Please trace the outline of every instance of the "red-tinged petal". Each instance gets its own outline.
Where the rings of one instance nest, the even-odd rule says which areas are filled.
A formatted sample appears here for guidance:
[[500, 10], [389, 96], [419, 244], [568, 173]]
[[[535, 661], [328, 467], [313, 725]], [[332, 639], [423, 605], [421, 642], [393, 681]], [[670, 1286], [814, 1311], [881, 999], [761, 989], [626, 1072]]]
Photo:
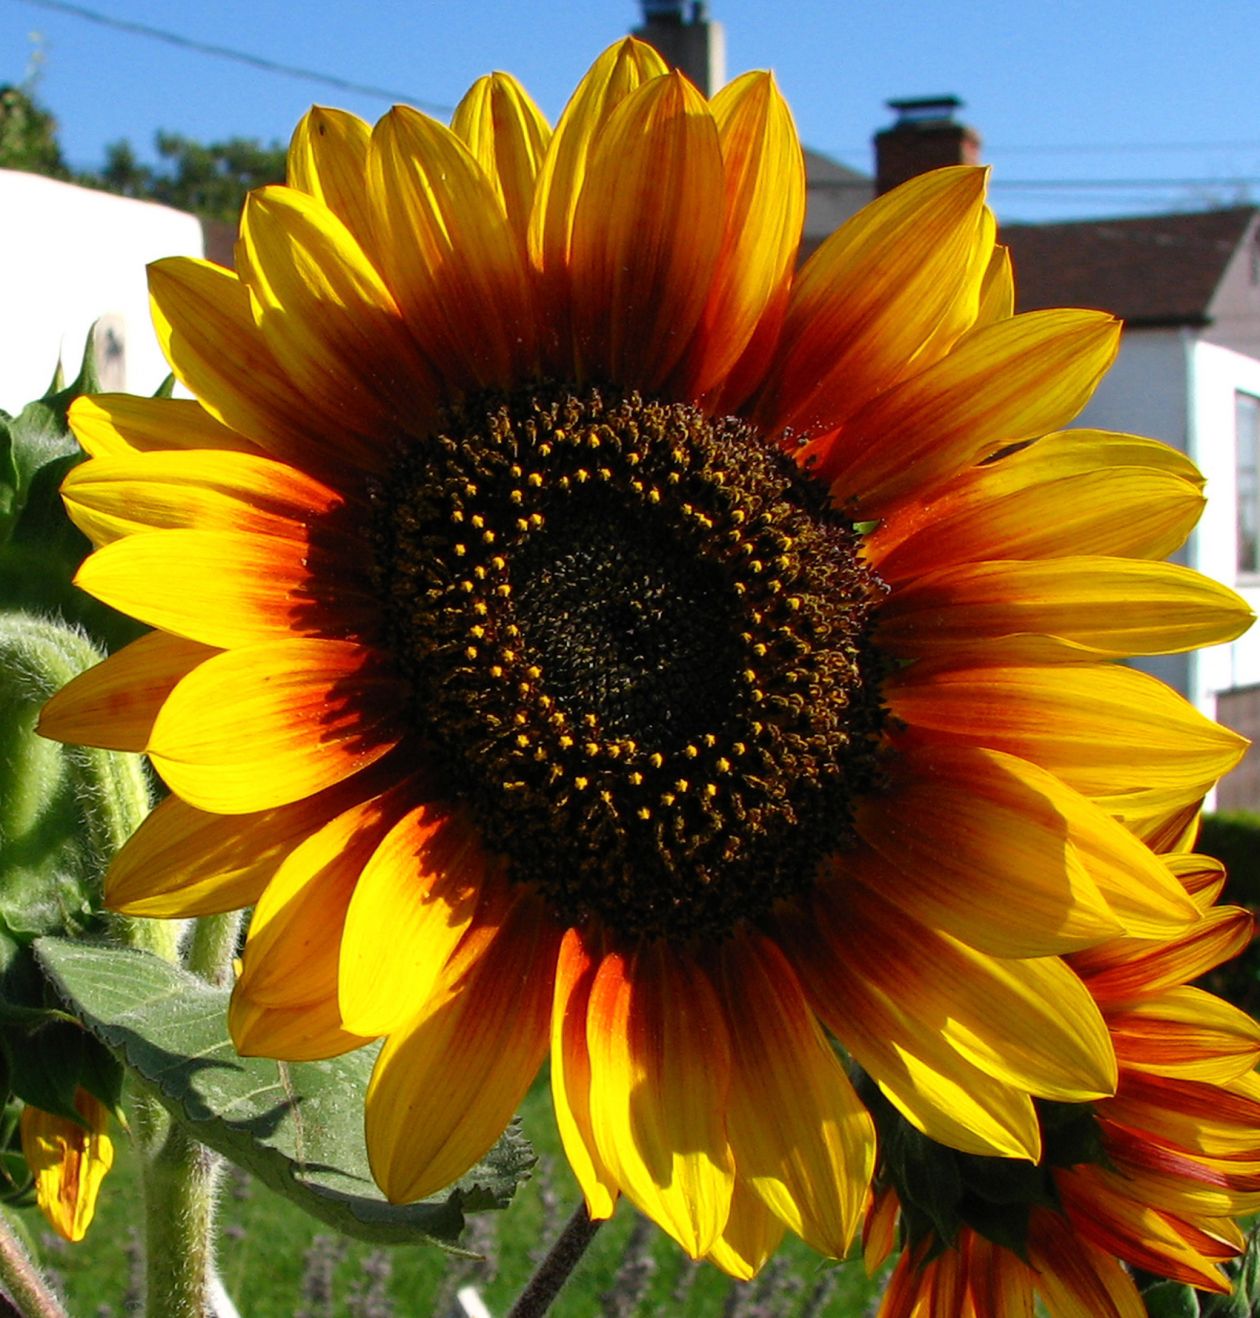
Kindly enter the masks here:
[[574, 215], [570, 261], [575, 343], [581, 376], [650, 391], [658, 389], [684, 354], [703, 313], [720, 248], [723, 229], [723, 165], [717, 129], [704, 98], [678, 73], [650, 81], [626, 97], [604, 124], [588, 163], [585, 181]]
[[[1077, 850], [1057, 801], [998, 755], [970, 748], [941, 747], [906, 760], [885, 792], [860, 799], [855, 814], [856, 829], [880, 857], [868, 881], [907, 911], [980, 950], [999, 956], [1045, 956], [1091, 945], [1124, 929]], [[851, 861], [860, 879], [864, 871]]]
[[99, 458], [80, 464], [68, 474], [62, 486], [62, 496], [71, 519], [98, 546], [135, 533], [175, 528], [246, 533], [306, 540], [311, 521], [330, 516], [345, 503], [340, 494], [289, 466], [243, 452], [212, 452], [187, 450]]
[[386, 1041], [373, 1072], [366, 1099], [366, 1138], [373, 1175], [391, 1202], [408, 1202], [430, 1195], [457, 1179], [487, 1151], [502, 1132], [533, 1079], [546, 1052], [560, 931], [541, 902], [521, 888], [504, 901], [509, 886], [501, 883], [475, 922], [491, 936], [468, 956], [455, 955], [439, 987], [418, 1017]]
[[534, 197], [535, 183], [552, 133], [544, 117], [525, 89], [510, 75], [496, 72], [476, 80], [453, 114], [450, 128], [466, 145], [499, 196], [511, 227], [525, 251], [526, 235]]
[[1180, 854], [1163, 854], [1164, 862], [1203, 912], [1209, 911], [1219, 899], [1227, 879], [1227, 874], [1224, 864], [1216, 858], [1187, 852]]
[[994, 323], [966, 336], [948, 355], [869, 402], [846, 423], [838, 438], [818, 440], [795, 455], [829, 486], [834, 500], [862, 520], [884, 517], [927, 486], [979, 462], [1003, 446], [1058, 429], [1074, 419], [1115, 356], [1119, 324], [1100, 312], [1060, 310], [1031, 312]]
[[370, 189], [376, 245], [383, 273], [422, 351], [436, 366], [447, 389], [511, 386], [530, 375], [537, 362], [537, 338], [524, 258], [495, 188], [462, 142], [447, 127], [407, 107], [396, 106], [373, 131], [369, 160]]
[[1241, 759], [1247, 744], [1243, 738], [1200, 714], [1188, 701], [1151, 676], [1113, 664], [1025, 665], [972, 664], [955, 667], [910, 667], [888, 678], [882, 689], [893, 716], [914, 728], [931, 731], [931, 739], [999, 750], [1035, 763], [1114, 814], [1109, 798], [1130, 792], [1140, 799], [1162, 788], [1161, 802], [1185, 805], [1196, 801]]
[[[158, 339], [175, 375], [213, 417], [279, 459], [311, 472], [344, 478], [347, 462], [371, 463], [374, 449], [346, 434], [339, 422], [329, 424], [318, 409], [311, 406], [267, 347], [254, 321], [248, 289], [232, 271], [192, 258], [169, 258], [148, 266], [151, 307]], [[374, 456], [384, 456], [378, 444]]]
[[530, 218], [529, 245], [533, 264], [549, 277], [567, 275], [575, 210], [585, 181], [590, 155], [606, 121], [620, 102], [643, 83], [667, 72], [667, 65], [655, 49], [643, 42], [628, 37], [607, 49], [594, 63], [569, 99], [544, 156], [536, 183], [534, 207]]
[[[218, 648], [232, 648], [295, 634], [335, 637], [367, 633], [374, 625], [379, 609], [365, 576], [358, 577], [354, 563], [343, 564], [347, 541], [340, 537], [312, 542], [305, 529], [292, 524], [295, 534], [285, 537], [244, 532], [179, 529], [139, 533], [107, 544], [85, 560], [74, 579], [76, 585], [106, 603], [153, 626]], [[329, 597], [328, 584], [336, 581], [335, 601]]]
[[882, 1267], [898, 1242], [897, 1230], [900, 1213], [900, 1204], [895, 1191], [888, 1185], [873, 1194], [863, 1223], [862, 1242], [864, 1267], [868, 1277], [874, 1277]]
[[1037, 1095], [1067, 1102], [1078, 1102], [1113, 1094], [1118, 1074], [1106, 1024], [1084, 985], [1059, 958], [994, 958], [924, 926], [877, 892], [849, 882], [825, 893], [844, 914], [836, 930], [855, 973], [877, 985], [896, 985], [899, 1003], [921, 1020], [935, 1022], [943, 1038], [973, 1064], [999, 1080]]
[[77, 1088], [73, 1103], [86, 1125], [27, 1103], [20, 1114], [20, 1136], [22, 1155], [35, 1182], [36, 1201], [47, 1222], [64, 1239], [76, 1244], [83, 1239], [93, 1218], [102, 1181], [114, 1163], [114, 1145], [108, 1133], [109, 1113], [103, 1104], [83, 1088]]
[[[859, 972], [849, 959], [852, 942], [845, 925], [819, 903], [784, 929], [781, 941], [817, 1015], [910, 1123], [938, 1142], [973, 1154], [1038, 1159], [1041, 1147], [1037, 1120], [1029, 1095], [985, 1073], [961, 1056], [936, 1026], [902, 1004], [898, 984], [874, 981]], [[894, 930], [880, 930], [881, 938], [895, 937]]]
[[363, 1046], [371, 1040], [348, 1033], [342, 1027], [334, 995], [295, 1007], [270, 1007], [256, 1003], [239, 991], [234, 993], [229, 1003], [228, 1024], [235, 1048], [243, 1056], [260, 1056], [285, 1061], [316, 1061], [338, 1056]]
[[727, 1018], [738, 1026], [731, 1031], [732, 1063], [728, 1133], [741, 1185], [745, 1182], [787, 1226], [823, 1255], [843, 1259], [857, 1230], [874, 1166], [875, 1134], [873, 1125], [818, 1024], [783, 953], [771, 941], [752, 935], [723, 944], [720, 985]]
[[1236, 907], [1220, 907], [1207, 912], [1187, 930], [1171, 940], [1139, 939], [1117, 940], [1073, 954], [1069, 960], [1075, 972], [1085, 980], [1094, 999], [1104, 1006], [1128, 1001], [1184, 984], [1241, 952], [1251, 941], [1254, 921], [1249, 911]]
[[1181, 652], [1234, 639], [1248, 628], [1254, 616], [1246, 602], [1231, 589], [1180, 565], [1095, 556], [1069, 556], [1041, 561], [993, 561], [942, 569], [900, 587], [881, 610], [877, 644], [895, 654], [908, 657], [974, 648], [979, 638], [1035, 635], [1072, 646], [1062, 652], [1065, 660], [1091, 654], [1109, 658]]
[[367, 123], [346, 111], [314, 105], [295, 128], [288, 150], [286, 180], [289, 186], [309, 194], [335, 214], [367, 250], [371, 235], [370, 216], [366, 203], [367, 187], [367, 159], [371, 130]]
[[439, 803], [425, 803], [400, 818], [363, 867], [349, 904], [340, 951], [339, 998], [346, 1027], [360, 1034], [389, 1034], [415, 1017], [434, 990], [444, 968], [473, 918], [485, 883], [503, 882], [502, 868], [484, 850], [472, 822], [464, 812]]
[[348, 642], [296, 639], [264, 643], [212, 657], [177, 684], [157, 717], [148, 748], [154, 767], [187, 803], [216, 813], [245, 813], [293, 802], [347, 779], [384, 755], [400, 738], [397, 711], [407, 698], [404, 684], [375, 665], [371, 653]]
[[1221, 1159], [1255, 1159], [1260, 1144], [1260, 1078], [1252, 1072], [1219, 1086], [1193, 1080], [1168, 1078], [1127, 1070], [1122, 1076], [1116, 1097], [1099, 1105], [1097, 1112], [1110, 1123], [1147, 1132], [1149, 1137], [1193, 1153]]
[[975, 1318], [1034, 1318], [1035, 1290], [1035, 1275], [1025, 1262], [1010, 1250], [990, 1242], [977, 1232], [967, 1231], [966, 1236], [967, 1266], [971, 1297]]
[[591, 988], [600, 958], [579, 929], [571, 928], [564, 933], [558, 956], [551, 1030], [551, 1087], [558, 1130], [570, 1165], [583, 1192], [589, 1217], [593, 1220], [607, 1219], [612, 1214], [619, 1188], [598, 1154], [591, 1127], [590, 1114], [591, 1065], [587, 1043], [587, 1023]]
[[1166, 462], [1149, 452], [1163, 446], [1136, 437], [1103, 435], [1096, 443], [1098, 432], [1066, 431], [1041, 438], [1001, 460], [972, 467], [922, 499], [902, 506], [867, 538], [867, 552], [884, 580], [894, 585], [953, 564], [990, 559], [1050, 558], [1081, 554], [1163, 559], [1183, 545], [1205, 506], [1199, 473]]
[[[409, 786], [404, 783], [385, 793], [357, 802], [296, 845], [284, 858], [255, 904], [243, 955], [238, 991], [256, 1004], [268, 1007], [293, 1007], [338, 997], [338, 970], [346, 913], [362, 871], [383, 839], [410, 803]], [[341, 1021], [353, 1033], [367, 1038], [383, 1032], [345, 1021]], [[382, 951], [390, 943], [377, 934]]]
[[1054, 1318], [1146, 1318], [1146, 1309], [1132, 1279], [1117, 1260], [1081, 1239], [1066, 1220], [1054, 1211], [1034, 1208], [1030, 1218], [1028, 1238], [1029, 1261], [1037, 1274], [1037, 1287]]
[[1055, 1170], [1054, 1182], [1069, 1218], [1079, 1234], [1099, 1249], [1132, 1265], [1183, 1283], [1223, 1293], [1230, 1287], [1215, 1262], [1205, 1259], [1186, 1242], [1157, 1204], [1144, 1203], [1129, 1196], [1118, 1178], [1099, 1167], [1086, 1165]]
[[725, 218], [721, 248], [713, 280], [695, 340], [676, 374], [676, 390], [682, 397], [698, 397], [713, 389], [727, 390], [727, 377], [738, 361], [746, 383], [737, 386], [748, 392], [767, 362], [758, 367], [743, 357], [767, 314], [777, 318], [784, 311], [804, 219], [805, 177], [803, 156], [789, 110], [769, 73], [748, 73], [721, 88], [710, 105], [720, 141], [725, 192]]
[[1108, 1012], [1108, 1025], [1120, 1063], [1127, 1067], [1169, 1076], [1183, 1076], [1209, 1083], [1222, 1083], [1252, 1070], [1260, 1059], [1260, 1025], [1240, 1009], [1199, 989], [1185, 986], [1172, 988], [1123, 1008]]
[[163, 398], [144, 398], [121, 394], [99, 394], [76, 398], [68, 411], [68, 424], [85, 451], [92, 457], [125, 457], [144, 452], [187, 449], [200, 450], [225, 450], [259, 454], [263, 451], [243, 436], [225, 426], [195, 401]]
[[253, 311], [262, 339], [287, 376], [330, 425], [340, 425], [348, 437], [363, 437], [353, 451], [361, 465], [379, 470], [389, 463], [393, 441], [405, 433], [424, 435], [440, 398], [438, 378], [409, 335], [395, 300], [352, 233], [333, 212], [301, 190], [274, 185], [251, 192], [245, 202], [236, 265], [251, 295]]
[[96, 666], [74, 678], [42, 707], [37, 728], [39, 734], [55, 740], [133, 752], [143, 751], [148, 743], [154, 719], [175, 684], [195, 667], [219, 651], [210, 647], [158, 631], [139, 638]]
[[756, 1276], [764, 1264], [777, 1248], [785, 1232], [784, 1223], [769, 1210], [763, 1201], [741, 1178], [736, 1178], [727, 1225], [705, 1257], [709, 1261], [737, 1280], [746, 1282]]
[[735, 1173], [725, 1128], [731, 1064], [728, 1025], [714, 989], [700, 968], [661, 942], [629, 954], [608, 952], [597, 971], [589, 1001], [587, 1033], [591, 1070], [590, 1119], [598, 1153], [625, 1194], [696, 1259], [712, 1249], [728, 1220]]
[[107, 906], [128, 915], [158, 917], [216, 914], [253, 905], [278, 866], [296, 845], [369, 790], [361, 774], [358, 779], [288, 806], [225, 818], [221, 814], [206, 813], [173, 796], [165, 798], [147, 817], [113, 861], [104, 881]]
[[992, 249], [992, 223], [984, 203], [986, 170], [961, 167], [930, 172], [874, 201], [842, 226], [814, 253], [793, 283], [775, 371], [759, 419], [769, 432], [785, 430], [811, 436], [835, 430], [867, 402], [939, 357], [950, 345], [947, 339], [933, 352], [924, 347], [945, 323], [953, 327], [954, 338], [974, 321], [984, 271]]

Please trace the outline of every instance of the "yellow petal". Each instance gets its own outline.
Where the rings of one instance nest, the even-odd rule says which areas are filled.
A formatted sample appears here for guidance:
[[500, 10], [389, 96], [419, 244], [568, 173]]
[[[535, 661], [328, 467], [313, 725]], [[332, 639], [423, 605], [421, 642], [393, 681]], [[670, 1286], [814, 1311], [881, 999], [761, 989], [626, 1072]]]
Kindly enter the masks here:
[[399, 1029], [423, 1007], [475, 913], [485, 883], [504, 880], [481, 846], [473, 824], [463, 813], [431, 802], [416, 807], [397, 822], [363, 867], [349, 903], [341, 949], [338, 992], [344, 1023], [356, 1033], [377, 1035]]
[[251, 906], [288, 853], [332, 816], [352, 804], [357, 785], [348, 790], [344, 786], [288, 806], [231, 817], [201, 811], [173, 796], [165, 798], [149, 815], [112, 862], [105, 881], [105, 899], [109, 908], [131, 915], [157, 917], [206, 915]]
[[723, 943], [721, 986], [727, 1017], [737, 1025], [731, 1032], [732, 1062], [728, 1131], [740, 1184], [747, 1184], [783, 1222], [823, 1255], [844, 1258], [859, 1226], [874, 1166], [875, 1134], [873, 1124], [808, 1006], [788, 960], [773, 942], [751, 935]]
[[256, 1003], [238, 989], [229, 1001], [228, 1022], [234, 1046], [242, 1056], [259, 1056], [285, 1061], [312, 1061], [328, 1059], [361, 1047], [371, 1041], [349, 1033], [342, 1028], [334, 994], [314, 1003], [277, 1008]]
[[364, 462], [372, 458], [370, 450], [347, 439], [339, 423], [326, 424], [319, 410], [311, 407], [268, 349], [254, 321], [248, 290], [235, 274], [207, 262], [186, 258], [168, 258], [148, 266], [151, 309], [159, 343], [177, 378], [215, 419], [250, 439], [273, 456], [306, 470], [344, 477], [347, 455]]
[[176, 449], [211, 449], [261, 453], [252, 442], [218, 421], [198, 403], [190, 400], [136, 397], [123, 394], [98, 394], [76, 398], [68, 411], [68, 424], [85, 451], [92, 457], [126, 457], [135, 453]]
[[[74, 584], [114, 607], [156, 627], [211, 646], [228, 648], [291, 635], [344, 635], [369, 629], [378, 609], [363, 581], [353, 581], [354, 564], [337, 555], [310, 543], [307, 528], [291, 523], [289, 536], [181, 529], [135, 534], [103, 546], [82, 563]], [[321, 578], [325, 581], [342, 579], [335, 605], [319, 598], [315, 586]]]
[[385, 116], [374, 129], [369, 156], [370, 195], [381, 269], [424, 354], [436, 365], [440, 379], [456, 388], [510, 386], [527, 377], [537, 362], [537, 344], [532, 303], [521, 252], [495, 188], [460, 139], [442, 124], [401, 105]]
[[857, 830], [879, 857], [879, 865], [864, 865], [860, 856], [839, 858], [838, 868], [879, 889], [909, 912], [979, 950], [998, 956], [1044, 956], [1089, 946], [1124, 929], [1076, 847], [1056, 799], [1058, 792], [1047, 795], [1045, 780], [1034, 781], [1007, 757], [963, 747], [915, 748], [886, 790], [860, 799], [854, 816]]
[[705, 307], [723, 233], [723, 165], [717, 129], [704, 98], [678, 73], [650, 81], [626, 97], [609, 117], [592, 152], [574, 216], [570, 262], [575, 337], [581, 376], [645, 390], [658, 389], [687, 349]]
[[1119, 1261], [1090, 1244], [1057, 1211], [1034, 1209], [1028, 1235], [1029, 1261], [1037, 1274], [1036, 1285], [1050, 1312], [1063, 1318], [1146, 1318], [1147, 1311], [1132, 1279]]
[[910, 1123], [938, 1142], [973, 1154], [1038, 1159], [1041, 1147], [1037, 1118], [1029, 1094], [990, 1076], [967, 1061], [941, 1033], [938, 1020], [922, 1021], [902, 1003], [896, 982], [881, 984], [858, 973], [847, 957], [853, 942], [843, 924], [819, 904], [785, 931], [784, 946], [817, 1015]]
[[866, 402], [937, 358], [949, 345], [949, 339], [919, 360], [926, 344], [945, 322], [952, 326], [954, 338], [975, 319], [984, 271], [992, 250], [992, 223], [984, 203], [986, 170], [959, 167], [929, 172], [877, 199], [842, 226], [815, 252], [794, 282], [779, 351], [781, 367], [769, 387], [774, 403], [760, 418], [769, 430], [814, 435], [837, 428]]
[[728, 1027], [714, 989], [699, 967], [661, 942], [627, 956], [613, 951], [603, 958], [591, 992], [587, 1031], [591, 1071], [590, 1119], [599, 1155], [627, 1196], [696, 1259], [712, 1250], [728, 1220], [735, 1173], [724, 1127], [731, 1062]]
[[705, 1257], [709, 1261], [740, 1282], [751, 1280], [777, 1248], [785, 1232], [784, 1223], [770, 1211], [762, 1200], [742, 1178], [737, 1178], [731, 1200], [730, 1214], [725, 1228]]
[[246, 813], [293, 802], [349, 778], [385, 754], [400, 736], [396, 711], [407, 695], [398, 680], [376, 669], [368, 652], [349, 642], [297, 639], [263, 643], [219, 655], [204, 663], [175, 687], [156, 720], [148, 749], [155, 768], [178, 795], [199, 809], [226, 814]]
[[173, 451], [98, 458], [75, 467], [62, 484], [62, 496], [71, 519], [98, 546], [137, 532], [176, 528], [232, 531], [306, 539], [310, 522], [330, 515], [344, 503], [339, 494], [293, 468], [263, 457], [241, 452]]
[[668, 72], [665, 62], [653, 47], [629, 37], [605, 50], [578, 85], [567, 104], [549, 144], [537, 178], [533, 212], [530, 219], [529, 240], [532, 263], [546, 273], [565, 272], [568, 266], [574, 213], [583, 186], [590, 152], [607, 118], [625, 97], [647, 80]]
[[334, 213], [300, 190], [276, 186], [251, 191], [243, 211], [236, 261], [242, 280], [250, 291], [255, 321], [268, 350], [315, 411], [342, 431], [348, 457], [365, 468], [382, 468], [391, 457], [390, 441], [406, 433], [423, 434], [438, 402], [439, 384], [430, 365], [414, 344], [392, 295], [348, 228]]
[[591, 1068], [586, 1036], [589, 998], [599, 960], [578, 929], [570, 928], [564, 934], [558, 958], [552, 1019], [551, 1060], [551, 1086], [558, 1130], [570, 1165], [585, 1197], [588, 1214], [592, 1221], [611, 1217], [619, 1189], [600, 1157], [594, 1141], [590, 1120]]
[[1045, 436], [1001, 460], [971, 468], [921, 502], [902, 507], [867, 539], [868, 553], [885, 580], [894, 584], [954, 563], [992, 559], [1042, 558], [1084, 554], [1161, 559], [1178, 549], [1195, 525], [1204, 505], [1201, 476], [1187, 463], [1166, 461], [1163, 454], [1176, 451], [1140, 438], [1085, 431], [1067, 431]]
[[363, 120], [343, 110], [314, 105], [300, 121], [293, 134], [288, 151], [286, 178], [288, 185], [309, 194], [333, 212], [368, 251], [371, 234], [370, 213], [365, 202], [367, 190], [367, 159], [371, 128]]
[[[405, 785], [356, 803], [299, 842], [286, 854], [254, 906], [243, 956], [238, 990], [258, 1006], [291, 1007], [338, 997], [338, 968], [346, 912], [365, 864], [408, 804]], [[351, 1032], [373, 1038], [379, 1031], [350, 1027]]]
[[195, 667], [218, 650], [158, 631], [139, 638], [101, 663], [72, 680], [42, 707], [37, 732], [58, 741], [136, 752], [145, 750], [157, 712], [176, 683]]
[[462, 99], [452, 118], [451, 129], [467, 146], [500, 198], [509, 223], [524, 251], [536, 180], [552, 133], [548, 123], [525, 89], [510, 75], [497, 72], [478, 79]]
[[373, 1175], [391, 1202], [408, 1202], [436, 1192], [457, 1179], [487, 1151], [501, 1133], [533, 1079], [546, 1052], [559, 929], [543, 906], [524, 889], [517, 889], [510, 907], [503, 912], [505, 884], [499, 884], [495, 910], [476, 917], [492, 936], [472, 957], [451, 963], [442, 984], [416, 1020], [387, 1040], [374, 1069], [366, 1097], [366, 1138]]
[[975, 324], [977, 328], [1008, 318], [1014, 314], [1015, 293], [1013, 272], [1009, 248], [996, 244], [983, 275]]
[[1176, 653], [1233, 640], [1248, 628], [1254, 616], [1245, 601], [1231, 589], [1181, 565], [1092, 556], [1071, 556], [1039, 561], [998, 561], [947, 568], [906, 584], [892, 595], [882, 610], [877, 643], [906, 656], [974, 646], [979, 638], [1031, 635], [1046, 638], [1047, 655], [1057, 647], [1066, 659], [1090, 654], [1108, 657]]
[[910, 667], [884, 683], [884, 694], [892, 714], [913, 728], [930, 729], [934, 739], [986, 747], [1026, 759], [1049, 771], [1111, 813], [1110, 796], [1168, 788], [1173, 793], [1162, 805], [1185, 805], [1197, 800], [1243, 757], [1246, 741], [1203, 716], [1187, 701], [1153, 677], [1116, 665], [1071, 664], [1021, 667], [989, 665], [928, 670]]
[[[721, 145], [725, 200], [725, 217], [720, 255], [696, 338], [677, 375], [677, 389], [685, 397], [698, 397], [723, 383], [750, 344], [768, 310], [784, 309], [806, 210], [804, 160], [790, 112], [769, 73], [748, 73], [721, 88], [710, 105]], [[749, 361], [740, 364], [743, 375], [756, 374], [758, 369]]]
[[881, 518], [926, 487], [984, 459], [1005, 445], [1055, 430], [1073, 420], [1116, 355], [1119, 324], [1103, 313], [1077, 310], [1032, 311], [991, 324], [965, 336], [948, 355], [889, 389], [862, 408], [845, 425], [836, 439], [821, 439], [796, 454], [831, 488], [833, 499], [863, 520]]
[[981, 953], [910, 918], [898, 905], [869, 890], [847, 884], [835, 894], [845, 913], [846, 953], [856, 972], [874, 984], [896, 986], [899, 1004], [926, 1022], [936, 1022], [943, 1038], [974, 1065], [999, 1080], [1039, 1096], [1067, 1102], [1082, 1102], [1114, 1093], [1117, 1079], [1116, 1061], [1104, 1019], [1081, 980], [1059, 958], [998, 958]]
[[23, 1155], [34, 1178], [38, 1206], [52, 1228], [65, 1239], [75, 1243], [82, 1240], [92, 1220], [101, 1183], [112, 1166], [114, 1157], [113, 1143], [107, 1133], [109, 1117], [105, 1106], [81, 1087], [76, 1092], [74, 1104], [87, 1126], [27, 1104], [21, 1111], [20, 1132]]

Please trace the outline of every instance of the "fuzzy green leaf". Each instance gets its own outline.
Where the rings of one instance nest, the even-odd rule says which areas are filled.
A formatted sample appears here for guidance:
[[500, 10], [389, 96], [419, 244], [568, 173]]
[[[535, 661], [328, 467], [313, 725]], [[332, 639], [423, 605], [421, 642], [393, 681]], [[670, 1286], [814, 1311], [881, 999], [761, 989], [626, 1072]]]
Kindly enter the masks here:
[[535, 1159], [526, 1141], [513, 1127], [483, 1160], [442, 1196], [411, 1205], [389, 1205], [378, 1193], [369, 1172], [362, 1134], [362, 1101], [376, 1051], [372, 1047], [322, 1062], [286, 1063], [237, 1056], [226, 1031], [227, 994], [149, 954], [81, 941], [45, 938], [35, 943], [37, 956], [53, 984], [90, 1030], [153, 1088], [193, 1137], [244, 1167], [317, 1218], [352, 1236], [387, 1242], [414, 1243], [426, 1241], [453, 1249], [466, 1212], [505, 1207]]
[[1142, 1292], [1142, 1298], [1150, 1318], [1200, 1318], [1200, 1308], [1196, 1292], [1190, 1286], [1171, 1281], [1161, 1281]]

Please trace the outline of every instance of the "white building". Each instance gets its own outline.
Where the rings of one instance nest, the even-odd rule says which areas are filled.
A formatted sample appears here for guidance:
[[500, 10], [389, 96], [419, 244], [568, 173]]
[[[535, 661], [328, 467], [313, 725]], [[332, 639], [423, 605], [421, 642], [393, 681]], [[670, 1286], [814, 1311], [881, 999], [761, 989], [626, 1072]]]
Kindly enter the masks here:
[[203, 228], [198, 218], [163, 206], [107, 194], [28, 173], [0, 170], [0, 399], [0, 407], [12, 414], [45, 391], [60, 358], [68, 381], [77, 374], [88, 332], [96, 323], [97, 357], [104, 388], [151, 395], [169, 373], [150, 323], [145, 265], [167, 255], [203, 255]]

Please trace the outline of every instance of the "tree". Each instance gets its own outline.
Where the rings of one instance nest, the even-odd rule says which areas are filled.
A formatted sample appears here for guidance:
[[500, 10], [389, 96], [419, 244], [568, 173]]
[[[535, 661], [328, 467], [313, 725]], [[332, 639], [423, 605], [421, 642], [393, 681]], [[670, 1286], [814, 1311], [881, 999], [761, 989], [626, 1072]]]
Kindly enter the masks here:
[[31, 172], [62, 179], [70, 177], [57, 137], [57, 124], [50, 112], [40, 106], [26, 87], [9, 84], [0, 87], [0, 168]]

